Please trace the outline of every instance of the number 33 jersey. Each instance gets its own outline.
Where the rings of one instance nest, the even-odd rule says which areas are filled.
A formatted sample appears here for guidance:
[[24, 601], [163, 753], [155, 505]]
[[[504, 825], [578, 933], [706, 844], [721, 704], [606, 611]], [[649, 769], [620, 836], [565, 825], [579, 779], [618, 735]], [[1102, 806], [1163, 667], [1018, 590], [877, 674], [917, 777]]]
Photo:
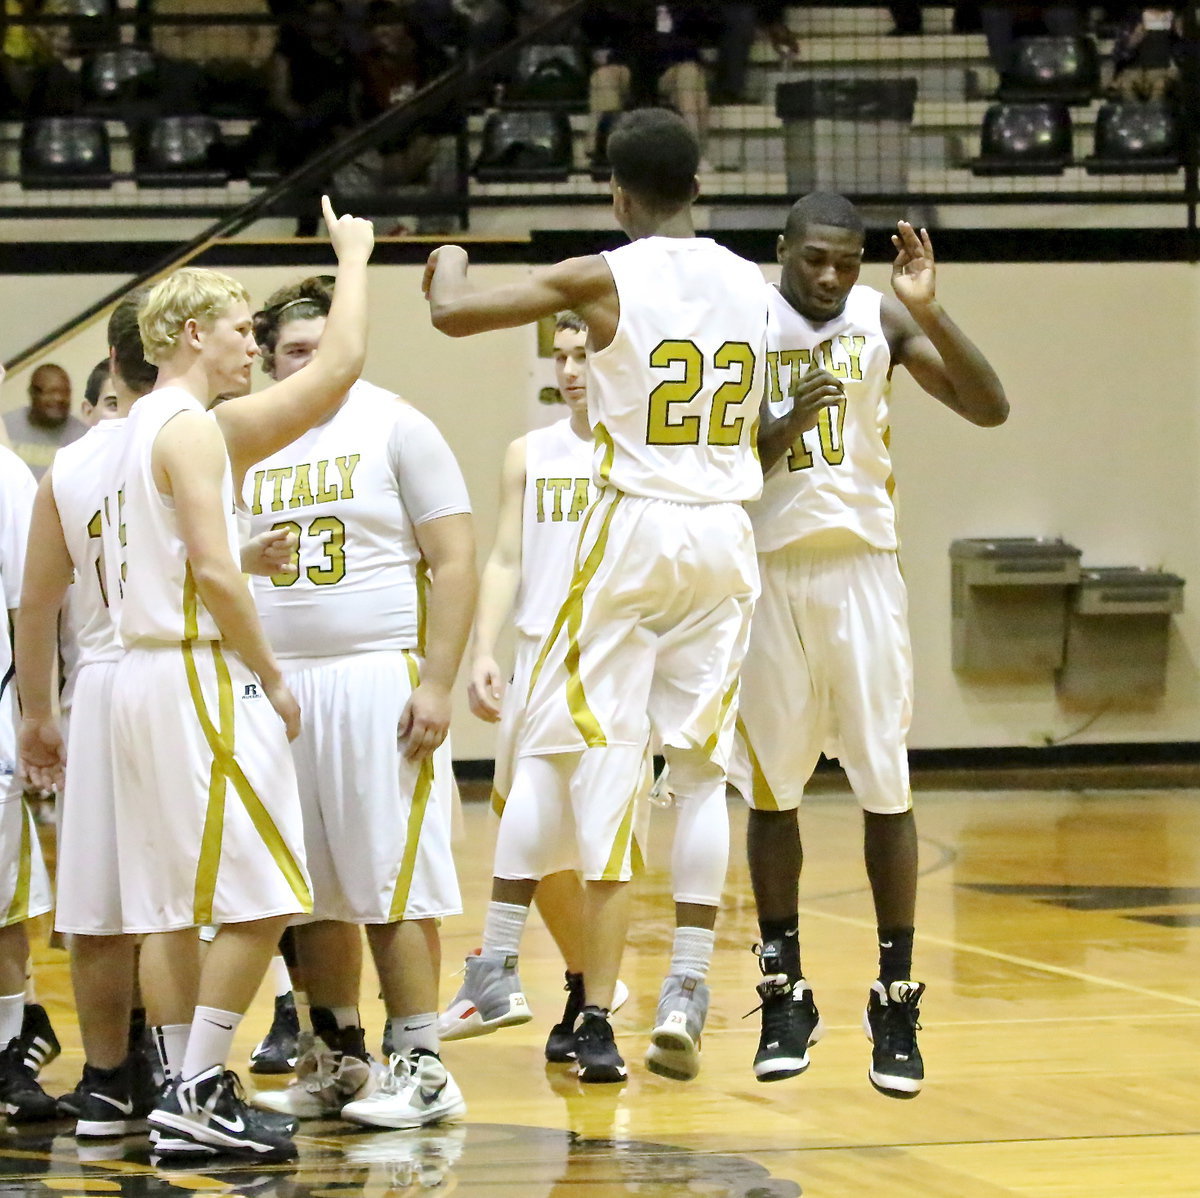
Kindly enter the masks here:
[[897, 549], [891, 460], [889, 453], [888, 402], [891, 356], [881, 325], [881, 293], [862, 284], [852, 287], [841, 315], [816, 327], [798, 313], [774, 286], [768, 289], [770, 300], [767, 349], [769, 409], [777, 416], [791, 409], [791, 388], [811, 367], [820, 366], [841, 380], [847, 398], [821, 412], [818, 426], [804, 433], [766, 474], [762, 498], [748, 506], [759, 552], [768, 552], [814, 537], [851, 534], [880, 550]]
[[445, 516], [470, 512], [468, 493], [458, 464], [441, 434], [427, 417], [385, 389], [359, 380], [336, 414], [248, 472], [244, 492], [254, 535], [282, 526], [299, 538], [298, 572], [255, 579], [255, 600], [269, 641], [280, 658], [314, 658], [378, 650], [423, 648], [425, 569], [415, 531], [420, 525]]

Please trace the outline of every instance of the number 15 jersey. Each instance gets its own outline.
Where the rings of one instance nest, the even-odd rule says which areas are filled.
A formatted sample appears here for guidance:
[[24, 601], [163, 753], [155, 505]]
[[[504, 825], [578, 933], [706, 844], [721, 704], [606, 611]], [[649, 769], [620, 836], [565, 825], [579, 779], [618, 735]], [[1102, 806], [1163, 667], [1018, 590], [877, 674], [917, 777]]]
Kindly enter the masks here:
[[799, 314], [774, 286], [769, 288], [768, 353], [768, 407], [775, 417], [791, 410], [790, 388], [813, 366], [822, 367], [841, 380], [847, 398], [833, 407], [823, 409], [817, 427], [803, 434], [767, 473], [761, 499], [748, 505], [760, 554], [815, 537], [856, 536], [877, 550], [897, 549], [888, 420], [891, 356], [881, 323], [882, 293], [860, 284], [851, 289], [841, 315], [816, 327]]
[[360, 380], [333, 416], [248, 472], [244, 492], [254, 534], [285, 526], [299, 538], [299, 573], [255, 579], [255, 600], [270, 644], [281, 659], [339, 656], [375, 650], [424, 649], [424, 565], [414, 529], [442, 516], [471, 512], [467, 489], [453, 454], [432, 421], [390, 392]]

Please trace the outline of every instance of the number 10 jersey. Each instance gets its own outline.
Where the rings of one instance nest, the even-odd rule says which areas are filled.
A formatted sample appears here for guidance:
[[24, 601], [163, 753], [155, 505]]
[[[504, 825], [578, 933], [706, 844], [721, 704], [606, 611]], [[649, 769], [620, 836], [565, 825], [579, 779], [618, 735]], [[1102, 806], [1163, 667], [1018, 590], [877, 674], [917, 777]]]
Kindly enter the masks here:
[[881, 326], [881, 292], [859, 284], [851, 289], [841, 315], [816, 327], [799, 314], [775, 287], [769, 288], [770, 304], [767, 347], [769, 410], [776, 416], [791, 410], [791, 388], [814, 365], [823, 368], [841, 380], [846, 399], [822, 411], [817, 427], [803, 434], [767, 473], [761, 499], [748, 505], [760, 554], [816, 537], [849, 534], [880, 550], [897, 549], [889, 427], [890, 350]]
[[414, 528], [430, 520], [471, 511], [466, 487], [453, 454], [432, 421], [392, 393], [361, 380], [352, 387], [342, 407], [330, 418], [248, 472], [243, 493], [255, 535], [272, 528], [287, 527], [299, 540], [298, 572], [255, 579], [255, 600], [269, 641], [280, 659], [327, 657], [381, 650], [423, 650], [425, 568]]

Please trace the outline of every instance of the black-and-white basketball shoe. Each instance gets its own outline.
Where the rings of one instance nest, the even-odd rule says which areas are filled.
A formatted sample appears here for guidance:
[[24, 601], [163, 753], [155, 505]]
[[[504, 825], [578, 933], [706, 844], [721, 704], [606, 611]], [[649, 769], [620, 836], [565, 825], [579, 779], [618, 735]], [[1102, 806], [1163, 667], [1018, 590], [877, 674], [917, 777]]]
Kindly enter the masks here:
[[298, 1041], [300, 1032], [298, 1015], [293, 994], [290, 992], [276, 997], [272, 1024], [267, 1034], [251, 1053], [249, 1067], [251, 1074], [284, 1074], [294, 1071], [299, 1055]]
[[577, 1063], [579, 1080], [585, 1083], [620, 1083], [627, 1079], [627, 1069], [616, 1045], [608, 1013], [597, 1008], [585, 1008], [581, 1016], [576, 1033], [575, 1058]]
[[916, 1034], [919, 1029], [919, 1002], [925, 990], [924, 983], [905, 980], [892, 982], [885, 987], [880, 980], [872, 983], [863, 1020], [864, 1030], [872, 1043], [872, 1060], [868, 1078], [876, 1090], [885, 1096], [902, 1099], [913, 1099], [921, 1090], [924, 1077], [923, 1061], [917, 1042]]
[[235, 1073], [217, 1065], [194, 1077], [177, 1081], [168, 1086], [150, 1116], [152, 1148], [163, 1155], [173, 1141], [181, 1141], [213, 1149], [219, 1154], [266, 1161], [284, 1161], [296, 1159], [297, 1151], [289, 1133], [280, 1131], [276, 1122], [265, 1119], [246, 1104], [240, 1081]]
[[37, 1080], [36, 1071], [27, 1060], [26, 1047], [19, 1037], [10, 1042], [0, 1054], [0, 1107], [10, 1124], [50, 1121], [58, 1117], [57, 1099], [46, 1093]]
[[138, 1085], [133, 1058], [128, 1056], [121, 1066], [110, 1070], [104, 1070], [85, 1064], [80, 1084], [81, 1098], [77, 1115], [75, 1133], [77, 1138], [116, 1138], [145, 1130], [147, 1117], [153, 1108], [155, 1097]]

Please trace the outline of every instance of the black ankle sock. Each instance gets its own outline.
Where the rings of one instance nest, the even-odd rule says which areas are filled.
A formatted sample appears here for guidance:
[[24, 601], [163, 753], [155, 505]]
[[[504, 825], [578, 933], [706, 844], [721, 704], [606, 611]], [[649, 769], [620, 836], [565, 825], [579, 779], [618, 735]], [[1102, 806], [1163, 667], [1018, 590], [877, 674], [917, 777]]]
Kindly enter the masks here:
[[878, 933], [879, 945], [879, 979], [885, 986], [894, 981], [908, 980], [911, 976], [914, 930], [911, 926], [899, 928], [880, 928]]
[[759, 920], [760, 933], [763, 943], [778, 942], [781, 946], [781, 970], [793, 981], [803, 976], [802, 972], [798, 934], [798, 914], [781, 919]]

